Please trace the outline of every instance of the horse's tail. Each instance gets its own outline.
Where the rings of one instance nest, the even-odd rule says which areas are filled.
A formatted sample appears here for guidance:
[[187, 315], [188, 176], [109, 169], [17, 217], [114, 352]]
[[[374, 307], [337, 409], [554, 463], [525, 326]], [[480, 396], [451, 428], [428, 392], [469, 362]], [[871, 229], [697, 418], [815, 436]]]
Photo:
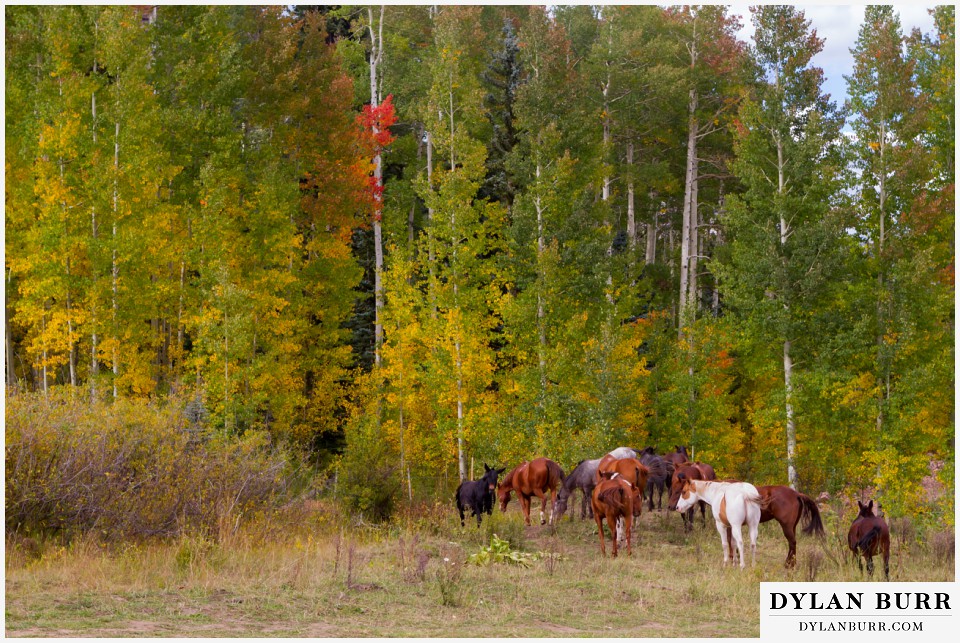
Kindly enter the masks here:
[[798, 494], [801, 507], [800, 510], [800, 516], [804, 521], [803, 533], [809, 535], [814, 534], [821, 538], [825, 537], [825, 532], [819, 509], [815, 501], [808, 496], [802, 494]]
[[881, 534], [881, 526], [875, 525], [856, 543], [855, 550], [865, 554], [872, 551], [875, 543]]
[[548, 484], [551, 488], [555, 488], [557, 485], [561, 484], [565, 476], [561, 467], [555, 462], [548, 459], [546, 463], [549, 475], [548, 478]]
[[622, 486], [617, 485], [600, 492], [597, 497], [603, 503], [612, 507], [617, 510], [622, 512], [625, 507], [624, 491]]

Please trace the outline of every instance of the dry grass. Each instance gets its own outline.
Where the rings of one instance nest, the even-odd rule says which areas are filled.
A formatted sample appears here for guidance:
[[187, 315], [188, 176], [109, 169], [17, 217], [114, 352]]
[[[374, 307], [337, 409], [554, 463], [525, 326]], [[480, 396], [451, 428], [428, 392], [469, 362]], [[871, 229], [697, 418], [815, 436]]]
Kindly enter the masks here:
[[[516, 509], [462, 530], [451, 507], [425, 507], [382, 527], [355, 525], [316, 505], [311, 516], [287, 531], [252, 528], [218, 542], [189, 536], [172, 543], [104, 546], [92, 540], [78, 540], [65, 547], [7, 539], [6, 634], [10, 636], [487, 636], [531, 636], [758, 637], [758, 585], [759, 581], [853, 581], [863, 579], [841, 546], [844, 533], [829, 523], [826, 542], [801, 537], [796, 572], [781, 567], [787, 549], [777, 524], [761, 526], [757, 566], [744, 571], [722, 567], [719, 539], [711, 523], [685, 536], [678, 515], [652, 513], [642, 516], [632, 558], [601, 559], [594, 522], [565, 520], [557, 527], [524, 527]], [[953, 567], [936, 554], [904, 542], [891, 560], [891, 580], [953, 580]], [[494, 532], [531, 552], [548, 552], [528, 568], [503, 565], [480, 567], [466, 564], [466, 557], [487, 543]]]

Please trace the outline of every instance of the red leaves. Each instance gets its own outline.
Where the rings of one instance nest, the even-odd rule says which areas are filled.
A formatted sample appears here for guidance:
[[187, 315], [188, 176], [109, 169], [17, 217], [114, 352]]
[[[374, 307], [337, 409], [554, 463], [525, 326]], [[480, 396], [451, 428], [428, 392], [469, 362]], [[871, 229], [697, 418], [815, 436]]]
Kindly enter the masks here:
[[395, 139], [389, 131], [389, 127], [396, 123], [395, 111], [392, 101], [392, 95], [388, 95], [384, 101], [376, 107], [365, 105], [361, 113], [356, 118], [357, 124], [362, 128], [364, 143], [373, 156], [379, 154], [391, 144]]

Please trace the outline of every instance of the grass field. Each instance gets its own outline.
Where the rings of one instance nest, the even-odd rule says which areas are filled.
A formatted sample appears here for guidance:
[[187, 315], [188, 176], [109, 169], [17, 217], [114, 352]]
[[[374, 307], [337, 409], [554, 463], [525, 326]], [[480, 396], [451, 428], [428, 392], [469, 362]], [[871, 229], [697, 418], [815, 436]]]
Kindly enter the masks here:
[[[505, 515], [496, 510], [479, 530], [469, 521], [463, 531], [451, 506], [422, 506], [383, 526], [360, 525], [315, 502], [293, 529], [251, 529], [213, 541], [190, 536], [171, 543], [102, 545], [90, 539], [77, 540], [66, 546], [7, 538], [5, 635], [22, 637], [99, 636], [297, 636], [301, 637], [422, 636], [474, 637], [515, 636], [754, 637], [759, 635], [759, 581], [854, 581], [864, 579], [844, 550], [843, 541], [851, 517], [825, 512], [828, 539], [799, 538], [799, 564], [793, 572], [782, 568], [787, 546], [776, 523], [761, 525], [756, 568], [722, 568], [719, 538], [708, 513], [706, 530], [699, 523], [691, 535], [684, 535], [679, 515], [645, 511], [635, 534], [633, 557], [601, 558], [594, 522], [565, 519], [554, 529], [548, 526], [525, 527], [515, 502]], [[892, 536], [891, 580], [951, 581], [954, 574], [952, 550], [917, 544], [908, 525]], [[502, 563], [484, 567], [466, 563], [467, 557], [489, 543], [493, 533], [510, 540], [513, 546], [540, 556], [527, 567]]]

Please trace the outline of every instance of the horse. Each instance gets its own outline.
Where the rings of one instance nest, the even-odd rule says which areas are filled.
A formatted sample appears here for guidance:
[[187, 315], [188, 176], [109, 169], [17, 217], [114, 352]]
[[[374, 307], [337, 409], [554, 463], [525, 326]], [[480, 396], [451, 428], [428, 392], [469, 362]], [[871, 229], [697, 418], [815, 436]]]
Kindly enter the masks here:
[[555, 513], [556, 491], [564, 476], [563, 472], [558, 464], [546, 458], [538, 458], [528, 463], [524, 462], [508, 473], [498, 487], [498, 494], [501, 511], [505, 512], [509, 501], [511, 491], [516, 491], [524, 516], [526, 525], [530, 526], [530, 503], [532, 496], [536, 495], [541, 501], [540, 524], [545, 524], [544, 513], [546, 502], [545, 492], [549, 492], [551, 499], [550, 525], [553, 525]]
[[608, 453], [607, 456], [611, 456], [616, 459], [632, 458], [636, 458], [638, 456], [638, 452], [631, 448], [627, 447], [617, 447]]
[[557, 496], [555, 511], [558, 518], [563, 516], [567, 508], [568, 500], [576, 489], [580, 489], [582, 493], [581, 512], [581, 519], [584, 518], [589, 507], [590, 517], [593, 517], [592, 508], [589, 501], [596, 483], [595, 475], [600, 459], [581, 460], [572, 472], [564, 478]]
[[[675, 469], [672, 477], [668, 505], [670, 511], [676, 510], [682, 489], [684, 479], [711, 481], [716, 480], [716, 475], [712, 467], [704, 463], [692, 463], [686, 462]], [[681, 512], [684, 524], [685, 531], [691, 530], [693, 526], [694, 512], [692, 506], [687, 513]], [[705, 527], [705, 503], [700, 502], [700, 507], [703, 523]]]
[[680, 465], [689, 461], [688, 451], [686, 447], [682, 445], [677, 445], [674, 452], [662, 456], [664, 460], [673, 464], [675, 468]]
[[462, 527], [464, 527], [464, 508], [470, 508], [477, 521], [478, 529], [481, 524], [482, 512], [492, 516], [493, 499], [498, 477], [506, 468], [497, 469], [489, 467], [484, 463], [485, 472], [481, 479], [474, 481], [464, 481], [457, 488], [455, 498], [457, 509], [459, 513]]
[[745, 568], [744, 545], [741, 527], [747, 523], [751, 542], [752, 564], [755, 564], [757, 534], [763, 502], [756, 487], [747, 482], [720, 482], [689, 479], [681, 472], [682, 488], [676, 509], [681, 512], [691, 508], [698, 500], [706, 502], [711, 505], [717, 529], [721, 537], [724, 566], [730, 561], [728, 534], [728, 527], [736, 544], [740, 559], [740, 569]]
[[764, 503], [761, 511], [760, 524], [775, 519], [780, 525], [789, 547], [785, 564], [786, 568], [794, 567], [796, 563], [796, 527], [802, 518], [805, 522], [802, 532], [808, 535], [815, 534], [821, 538], [825, 536], [824, 527], [817, 504], [813, 499], [786, 486], [778, 485], [756, 487]]
[[624, 534], [626, 539], [628, 555], [632, 555], [631, 536], [634, 505], [642, 503], [639, 488], [631, 485], [624, 479], [617, 477], [613, 479], [603, 479], [594, 489], [591, 502], [600, 540], [601, 555], [606, 556], [603, 528], [603, 520], [606, 519], [608, 527], [611, 533], [612, 547], [612, 557], [617, 557], [617, 530], [616, 525], [622, 521]]
[[[647, 485], [648, 470], [637, 458], [612, 459], [609, 454], [599, 462], [596, 478], [597, 483], [605, 479], [624, 479], [633, 487], [637, 489], [640, 495], [640, 500], [632, 507], [634, 517], [639, 517], [642, 510], [643, 491]], [[622, 541], [624, 537], [624, 531], [622, 523], [618, 523], [617, 538]]]
[[873, 499], [866, 505], [858, 500], [859, 514], [852, 524], [848, 533], [848, 545], [856, 557], [861, 574], [864, 568], [861, 556], [867, 559], [867, 572], [872, 576], [874, 568], [873, 561], [873, 556], [881, 553], [883, 557], [885, 579], [889, 582], [889, 556], [890, 544], [889, 529], [884, 519], [873, 514]]
[[662, 511], [662, 496], [672, 477], [674, 468], [673, 464], [656, 455], [654, 447], [648, 446], [640, 452], [639, 460], [646, 466], [649, 472], [645, 493], [648, 499], [648, 511], [653, 511], [653, 500], [654, 490], [658, 490], [658, 511]]

